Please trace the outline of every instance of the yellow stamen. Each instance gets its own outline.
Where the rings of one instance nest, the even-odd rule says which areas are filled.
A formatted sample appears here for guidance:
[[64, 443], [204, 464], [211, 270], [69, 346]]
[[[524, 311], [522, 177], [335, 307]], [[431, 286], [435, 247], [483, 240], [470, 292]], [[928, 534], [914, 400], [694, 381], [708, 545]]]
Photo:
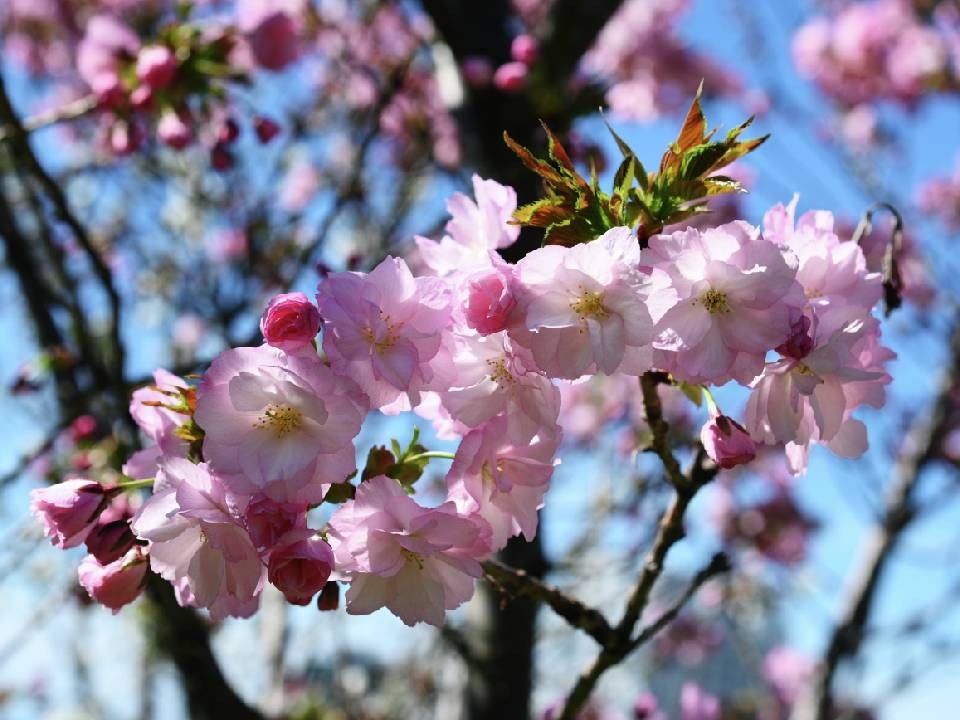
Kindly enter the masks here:
[[271, 430], [277, 437], [281, 437], [300, 428], [303, 419], [302, 414], [298, 409], [288, 405], [271, 404], [267, 406], [263, 413], [254, 424], [254, 428]]
[[710, 314], [726, 313], [730, 311], [730, 307], [726, 293], [710, 288], [701, 295], [698, 300]]

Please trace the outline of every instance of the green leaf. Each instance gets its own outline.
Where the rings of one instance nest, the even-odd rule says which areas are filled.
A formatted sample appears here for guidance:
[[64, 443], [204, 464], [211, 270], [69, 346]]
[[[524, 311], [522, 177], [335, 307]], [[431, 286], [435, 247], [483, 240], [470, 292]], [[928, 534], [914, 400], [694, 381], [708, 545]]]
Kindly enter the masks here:
[[336, 483], [332, 484], [324, 497], [324, 502], [335, 504], [341, 504], [355, 498], [356, 492], [356, 486], [348, 482]]
[[703, 403], [703, 390], [700, 385], [696, 385], [681, 381], [677, 385], [683, 394], [694, 403], [697, 407], [701, 407]]

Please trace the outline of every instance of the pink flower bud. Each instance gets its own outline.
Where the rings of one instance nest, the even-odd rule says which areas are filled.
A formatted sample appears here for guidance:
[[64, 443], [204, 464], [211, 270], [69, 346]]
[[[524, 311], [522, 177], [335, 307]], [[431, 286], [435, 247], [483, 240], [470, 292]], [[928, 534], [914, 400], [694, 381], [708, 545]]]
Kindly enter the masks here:
[[495, 72], [493, 78], [494, 85], [499, 89], [505, 92], [518, 92], [525, 86], [528, 69], [526, 65], [520, 62], [513, 61], [502, 65]]
[[139, 148], [143, 139], [143, 134], [139, 125], [123, 120], [118, 120], [109, 128], [109, 143], [111, 151], [118, 156], [122, 156], [130, 154]]
[[511, 291], [509, 277], [499, 270], [493, 269], [473, 276], [468, 282], [468, 294], [464, 309], [466, 324], [483, 335], [495, 333], [505, 329], [510, 314], [517, 305], [516, 299]]
[[728, 469], [752, 461], [756, 456], [756, 446], [744, 427], [726, 415], [718, 414], [711, 417], [701, 430], [700, 439], [708, 455], [720, 468]]
[[271, 552], [268, 565], [268, 577], [271, 583], [283, 593], [288, 602], [298, 605], [308, 605], [315, 594], [323, 588], [327, 582], [334, 565], [334, 557], [329, 545], [311, 530], [304, 529], [293, 531], [281, 539], [281, 544]]
[[271, 14], [261, 21], [249, 36], [249, 42], [252, 53], [257, 64], [266, 69], [274, 71], [279, 71], [296, 60], [299, 55], [299, 41], [297, 27], [293, 19], [281, 10]]
[[267, 144], [279, 134], [281, 130], [280, 125], [270, 118], [263, 116], [256, 116], [253, 121], [254, 131], [259, 141], [263, 144]]
[[258, 494], [248, 503], [245, 514], [245, 525], [251, 540], [256, 548], [261, 551], [266, 551], [277, 545], [279, 539], [294, 529], [305, 524], [306, 505], [278, 502], [262, 494]]
[[96, 601], [109, 608], [116, 614], [120, 608], [132, 602], [141, 592], [147, 569], [147, 561], [140, 547], [132, 549], [125, 555], [105, 565], [100, 563], [93, 555], [88, 555], [82, 560], [78, 569], [79, 582]]
[[71, 438], [75, 443], [91, 439], [97, 431], [97, 421], [92, 415], [86, 414], [78, 417], [70, 424], [69, 431]]
[[157, 134], [159, 139], [172, 148], [180, 150], [186, 147], [192, 142], [194, 137], [189, 116], [186, 112], [177, 112], [169, 109], [164, 111], [157, 126]]
[[64, 549], [77, 546], [83, 542], [95, 524], [98, 517], [107, 504], [111, 490], [92, 480], [81, 478], [74, 478], [51, 486], [32, 490], [30, 494], [31, 500], [31, 510], [37, 519], [43, 524], [45, 533], [49, 537], [54, 545]]
[[130, 95], [130, 104], [135, 108], [139, 110], [144, 110], [151, 104], [154, 94], [153, 88], [147, 85], [140, 85], [133, 90]]
[[99, 74], [91, 80], [91, 88], [97, 99], [98, 106], [102, 109], [110, 110], [116, 108], [122, 104], [125, 98], [125, 92], [118, 75], [114, 72], [104, 72]]
[[151, 45], [141, 49], [138, 55], [136, 65], [136, 75], [139, 81], [155, 90], [165, 88], [171, 84], [177, 71], [177, 61], [172, 51], [168, 47], [161, 45]]
[[513, 39], [511, 46], [511, 55], [514, 60], [528, 66], [532, 65], [536, 61], [539, 54], [539, 46], [538, 42], [533, 36], [526, 34], [522, 34]]
[[812, 350], [814, 346], [814, 340], [809, 331], [811, 327], [811, 319], [805, 315], [801, 315], [795, 322], [791, 323], [791, 333], [789, 338], [782, 344], [775, 349], [784, 356], [800, 360], [807, 356]]
[[231, 117], [227, 117], [219, 127], [217, 133], [217, 143], [230, 144], [236, 141], [240, 133], [240, 127], [237, 121]]
[[106, 565], [122, 557], [133, 547], [135, 540], [129, 525], [129, 518], [124, 518], [105, 523], [100, 521], [91, 531], [86, 538], [86, 545], [88, 552], [96, 558], [99, 563]]
[[305, 349], [317, 335], [320, 327], [321, 319], [319, 311], [302, 292], [276, 295], [269, 303], [261, 319], [260, 328], [266, 343], [289, 352], [294, 352]]
[[340, 598], [340, 589], [337, 581], [327, 581], [317, 598], [317, 606], [320, 611], [332, 611], [338, 609]]
[[490, 60], [482, 56], [471, 56], [464, 59], [461, 69], [463, 77], [466, 83], [472, 86], [477, 87], [486, 85], [490, 82], [493, 70]]
[[219, 172], [224, 172], [234, 168], [234, 158], [223, 142], [219, 142], [214, 145], [210, 152], [210, 160], [212, 168]]

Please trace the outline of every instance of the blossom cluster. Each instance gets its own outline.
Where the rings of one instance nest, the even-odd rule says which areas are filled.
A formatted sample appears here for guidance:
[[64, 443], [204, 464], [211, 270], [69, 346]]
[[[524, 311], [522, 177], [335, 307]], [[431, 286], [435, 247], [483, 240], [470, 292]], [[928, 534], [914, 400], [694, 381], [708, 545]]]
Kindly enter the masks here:
[[929, 18], [923, 18], [910, 0], [866, 0], [842, 6], [836, 14], [815, 16], [799, 29], [793, 39], [793, 55], [799, 71], [817, 83], [822, 90], [848, 107], [883, 99], [911, 106], [915, 104], [923, 94], [955, 88], [960, 69], [960, 14], [952, 3], [939, 3]]
[[[561, 392], [597, 375], [618, 383], [654, 370], [691, 391], [700, 385], [709, 399], [710, 415], [699, 436], [707, 454], [723, 469], [747, 463], [757, 455], [756, 443], [783, 446], [795, 472], [802, 472], [810, 446], [820, 443], [847, 457], [866, 450], [865, 426], [851, 415], [861, 404], [882, 405], [890, 352], [880, 344], [879, 322], [870, 314], [881, 298], [881, 276], [869, 270], [860, 246], [837, 238], [831, 213], [816, 210], [795, 218], [797, 199], [768, 211], [762, 230], [739, 220], [703, 230], [691, 227], [651, 237], [644, 248], [629, 227], [615, 227], [583, 245], [546, 245], [511, 265], [496, 252], [517, 240], [514, 189], [475, 176], [473, 198], [458, 192], [447, 203], [451, 218], [441, 239], [416, 238], [416, 259], [387, 257], [370, 272], [329, 272], [318, 285], [315, 301], [299, 291], [274, 297], [261, 318], [262, 346], [231, 348], [217, 356], [196, 386], [162, 370], [132, 397], [131, 413], [150, 445], [129, 458], [123, 473], [154, 492], [118, 526], [100, 528], [122, 489], [78, 478], [34, 493], [34, 505], [55, 544], [70, 548], [85, 541], [91, 554], [81, 566], [81, 579], [93, 595], [113, 608], [131, 600], [147, 566], [172, 584], [182, 605], [207, 608], [214, 618], [253, 614], [266, 581], [278, 587], [291, 603], [308, 604], [331, 580], [348, 584], [347, 612], [363, 615], [385, 606], [406, 623], [442, 624], [446, 613], [470, 599], [483, 562], [518, 534], [533, 539], [561, 440]], [[355, 440], [372, 410], [391, 415], [410, 410], [433, 423], [439, 437], [460, 440], [445, 478], [446, 496], [438, 506], [423, 506], [412, 496], [418, 468], [444, 453], [374, 449], [358, 483]], [[707, 387], [732, 382], [751, 389], [743, 423], [721, 413]], [[336, 506], [324, 529], [311, 529], [309, 511], [322, 503]]]

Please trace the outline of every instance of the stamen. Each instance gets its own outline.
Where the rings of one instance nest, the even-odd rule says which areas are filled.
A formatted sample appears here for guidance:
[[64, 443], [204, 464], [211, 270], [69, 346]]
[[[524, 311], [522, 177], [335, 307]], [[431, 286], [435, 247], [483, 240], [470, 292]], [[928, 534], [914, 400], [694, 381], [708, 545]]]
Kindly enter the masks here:
[[272, 404], [267, 406], [263, 413], [254, 424], [253, 428], [272, 430], [277, 437], [281, 437], [300, 428], [303, 419], [300, 411], [292, 406]]
[[419, 570], [423, 570], [425, 565], [423, 557], [419, 554], [401, 547], [400, 552], [406, 558], [408, 562], [412, 562], [416, 564]]
[[606, 317], [609, 313], [603, 302], [604, 297], [602, 292], [598, 292], [584, 291], [578, 300], [570, 303], [570, 308], [583, 320], [589, 317], [602, 318]]
[[701, 295], [698, 300], [710, 314], [727, 313], [731, 310], [726, 293], [712, 288], [710, 288]]

